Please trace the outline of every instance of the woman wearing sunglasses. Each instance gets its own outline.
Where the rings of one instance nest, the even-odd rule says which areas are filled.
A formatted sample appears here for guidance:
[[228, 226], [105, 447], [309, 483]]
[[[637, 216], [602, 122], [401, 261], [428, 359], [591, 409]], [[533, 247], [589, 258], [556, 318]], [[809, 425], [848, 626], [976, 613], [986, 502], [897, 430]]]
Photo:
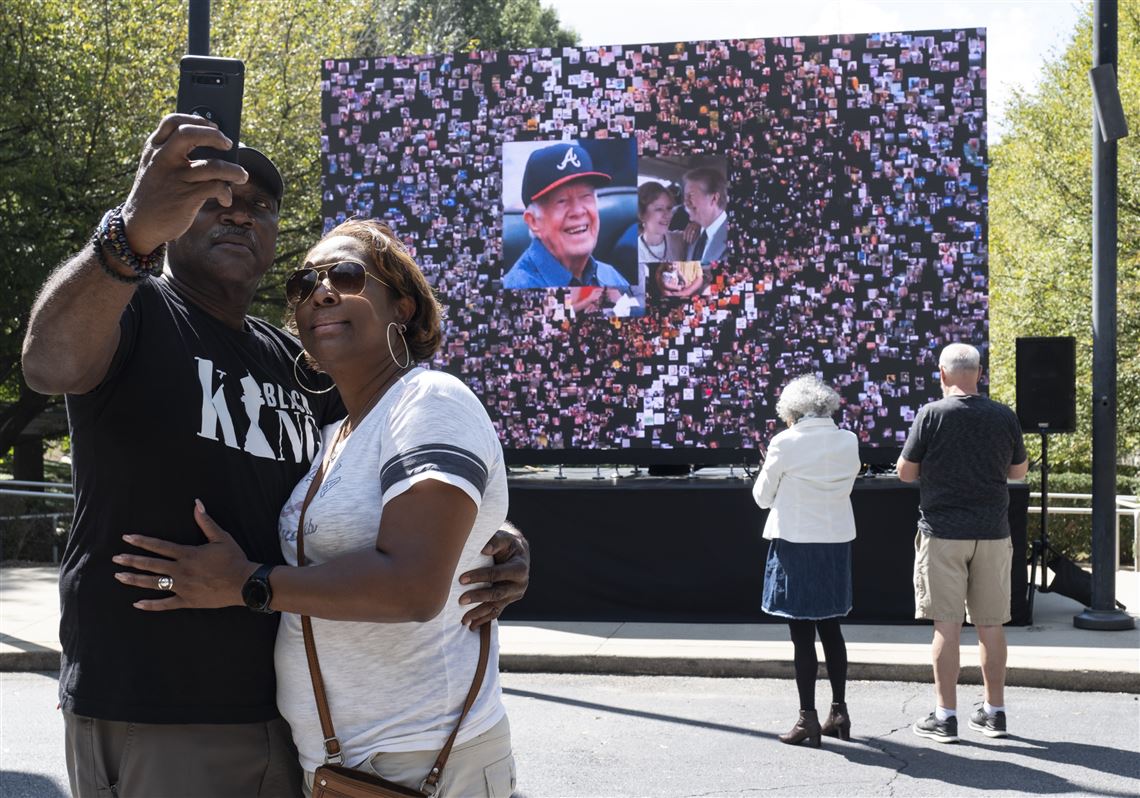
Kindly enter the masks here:
[[[480, 549], [507, 516], [507, 488], [501, 447], [486, 411], [471, 391], [453, 376], [412, 366], [431, 357], [441, 344], [440, 306], [420, 269], [382, 222], [353, 220], [336, 227], [317, 244], [285, 284], [290, 313], [311, 365], [333, 377], [349, 415], [323, 430], [322, 453], [282, 510], [278, 529], [287, 565], [271, 569], [249, 562], [226, 532], [214, 525], [199, 502], [194, 513], [212, 545], [197, 547], [156, 546], [133, 536], [129, 541], [179, 561], [176, 590], [180, 608], [248, 605], [249, 577], [264, 582], [265, 611], [282, 611], [276, 651], [278, 706], [291, 727], [310, 791], [314, 772], [327, 758], [303, 641], [301, 615], [312, 616], [312, 630], [330, 712], [345, 764], [418, 789], [458, 721], [480, 657], [480, 636], [462, 625], [458, 573], [492, 564]], [[438, 796], [508, 796], [514, 789], [515, 766], [499, 682], [497, 628], [492, 628], [488, 666], [471, 708], [461, 724], [439, 786]], [[297, 567], [298, 522], [304, 505], [303, 567]], [[309, 490], [320, 467], [324, 472], [315, 493]]]

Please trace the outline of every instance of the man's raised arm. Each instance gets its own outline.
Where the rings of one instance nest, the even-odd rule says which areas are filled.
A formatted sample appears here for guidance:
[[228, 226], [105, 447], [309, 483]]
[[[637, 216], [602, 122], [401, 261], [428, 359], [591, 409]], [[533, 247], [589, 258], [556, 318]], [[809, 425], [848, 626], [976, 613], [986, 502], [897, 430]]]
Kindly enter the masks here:
[[[40, 393], [83, 393], [94, 389], [105, 377], [119, 343], [119, 319], [134, 293], [137, 274], [108, 244], [91, 243], [49, 275], [33, 306], [22, 351], [23, 372], [29, 386]], [[151, 253], [186, 232], [203, 203], [212, 197], [225, 206], [231, 203], [230, 183], [244, 183], [248, 176], [240, 166], [222, 160], [190, 161], [188, 155], [196, 145], [228, 150], [231, 142], [215, 127], [196, 116], [172, 115], [165, 117], [145, 145], [132, 190], [122, 208], [122, 231], [126, 231], [126, 245], [133, 253]]]

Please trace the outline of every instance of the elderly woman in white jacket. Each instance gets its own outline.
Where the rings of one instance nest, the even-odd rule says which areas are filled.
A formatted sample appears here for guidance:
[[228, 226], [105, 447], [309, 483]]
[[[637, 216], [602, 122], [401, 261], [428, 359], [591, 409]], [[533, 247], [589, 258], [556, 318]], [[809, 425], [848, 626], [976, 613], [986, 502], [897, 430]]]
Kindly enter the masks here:
[[[819, 748], [822, 734], [849, 740], [851, 724], [845, 700], [847, 656], [839, 621], [852, 607], [851, 544], [856, 532], [849, 496], [860, 467], [857, 438], [852, 432], [839, 429], [832, 419], [840, 404], [837, 393], [813, 375], [797, 377], [784, 387], [776, 407], [777, 415], [790, 427], [773, 437], [752, 493], [760, 508], [771, 508], [762, 534], [770, 543], [764, 578], [763, 611], [788, 619], [794, 650], [795, 674], [801, 709], [796, 725], [778, 739], [790, 745], [806, 741]], [[814, 645], [817, 631], [823, 648], [833, 695], [829, 716], [821, 727], [815, 707], [815, 685], [818, 663]]]

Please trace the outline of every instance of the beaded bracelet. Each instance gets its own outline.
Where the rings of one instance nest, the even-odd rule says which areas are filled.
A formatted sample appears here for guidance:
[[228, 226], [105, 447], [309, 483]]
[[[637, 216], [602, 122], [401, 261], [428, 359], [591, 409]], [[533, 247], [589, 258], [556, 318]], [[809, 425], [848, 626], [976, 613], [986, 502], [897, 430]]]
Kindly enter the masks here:
[[136, 284], [148, 278], [151, 273], [140, 273], [133, 276], [127, 276], [117, 271], [110, 266], [103, 248], [102, 239], [97, 231], [92, 237], [91, 242], [103, 270], [110, 276], [121, 283], [130, 284]]
[[123, 206], [118, 206], [105, 214], [100, 224], [96, 235], [112, 254], [140, 276], [156, 276], [161, 274], [164, 262], [166, 245], [164, 243], [148, 255], [139, 255], [132, 250], [127, 239], [123, 214]]

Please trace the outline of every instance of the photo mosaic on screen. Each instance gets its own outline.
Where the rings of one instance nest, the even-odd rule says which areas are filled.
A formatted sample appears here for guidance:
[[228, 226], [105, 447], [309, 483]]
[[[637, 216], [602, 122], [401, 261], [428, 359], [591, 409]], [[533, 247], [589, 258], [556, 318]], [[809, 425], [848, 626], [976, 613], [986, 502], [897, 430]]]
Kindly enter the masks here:
[[[444, 346], [433, 365], [459, 376], [483, 401], [513, 462], [740, 462], [756, 456], [778, 428], [774, 410], [780, 387], [792, 376], [815, 371], [837, 388], [843, 400], [840, 422], [869, 447], [899, 448], [917, 408], [939, 395], [937, 352], [955, 339], [988, 348], [985, 30], [975, 29], [672, 43], [325, 61], [323, 69], [322, 157], [324, 230], [353, 215], [388, 220], [422, 267], [446, 309]], [[532, 252], [547, 199], [563, 183], [525, 204], [527, 158], [558, 144], [544, 155], [543, 168], [577, 168], [594, 176], [576, 181], [591, 221], [556, 231], [586, 239], [601, 279], [563, 280], [508, 275], [525, 252]]]

